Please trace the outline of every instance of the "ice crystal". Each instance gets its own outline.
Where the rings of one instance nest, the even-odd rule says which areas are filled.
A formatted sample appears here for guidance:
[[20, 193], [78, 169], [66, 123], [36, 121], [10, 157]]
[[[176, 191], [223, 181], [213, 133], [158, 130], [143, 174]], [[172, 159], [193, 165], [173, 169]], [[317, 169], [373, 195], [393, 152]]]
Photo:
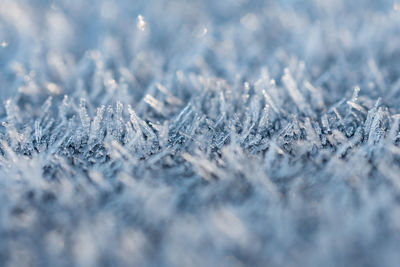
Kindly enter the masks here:
[[1, 0], [0, 5], [0, 226], [0, 266], [397, 266], [400, 261], [400, 202], [400, 67], [399, 4], [389, 0], [260, 1], [110, 0], [31, 0]]
[[138, 15], [137, 20], [137, 29], [143, 32], [144, 31], [145, 31], [147, 25], [142, 15]]

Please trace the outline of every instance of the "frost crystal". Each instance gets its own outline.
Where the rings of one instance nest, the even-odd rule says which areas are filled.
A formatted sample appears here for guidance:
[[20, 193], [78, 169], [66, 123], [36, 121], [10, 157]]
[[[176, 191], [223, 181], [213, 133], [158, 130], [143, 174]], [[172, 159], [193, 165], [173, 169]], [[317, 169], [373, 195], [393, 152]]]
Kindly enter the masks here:
[[138, 30], [143, 32], [144, 31], [145, 31], [147, 25], [142, 15], [138, 15], [137, 20], [137, 28]]
[[400, 66], [399, 4], [389, 0], [336, 0], [284, 1], [206, 0], [202, 1], [164, 0], [0, 0], [0, 181], [0, 266], [333, 266], [369, 266], [398, 267], [400, 260]]

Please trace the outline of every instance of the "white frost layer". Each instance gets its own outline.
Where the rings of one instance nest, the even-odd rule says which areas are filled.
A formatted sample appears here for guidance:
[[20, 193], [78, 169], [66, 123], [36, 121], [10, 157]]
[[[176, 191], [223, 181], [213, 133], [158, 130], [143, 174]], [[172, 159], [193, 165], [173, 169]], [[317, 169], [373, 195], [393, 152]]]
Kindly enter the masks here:
[[397, 266], [400, 261], [400, 104], [400, 4], [390, 0], [337, 0], [283, 1], [212, 0], [198, 1], [174, 0], [0, 0], [0, 198], [0, 266]]

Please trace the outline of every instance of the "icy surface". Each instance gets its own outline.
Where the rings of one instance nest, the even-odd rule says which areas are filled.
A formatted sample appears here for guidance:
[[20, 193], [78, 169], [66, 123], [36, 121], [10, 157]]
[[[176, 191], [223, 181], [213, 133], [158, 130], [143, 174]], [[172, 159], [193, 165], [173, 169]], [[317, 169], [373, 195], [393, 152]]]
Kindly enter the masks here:
[[176, 0], [0, 0], [0, 266], [384, 266], [399, 266], [400, 258], [400, 3], [390, 0], [334, 0], [286, 1], [217, 0], [194, 1]]

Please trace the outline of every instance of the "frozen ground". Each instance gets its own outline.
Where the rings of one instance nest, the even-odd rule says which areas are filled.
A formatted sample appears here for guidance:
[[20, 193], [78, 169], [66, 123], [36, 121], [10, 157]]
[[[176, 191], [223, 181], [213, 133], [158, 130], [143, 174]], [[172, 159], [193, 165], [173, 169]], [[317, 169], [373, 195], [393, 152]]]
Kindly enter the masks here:
[[0, 266], [325, 266], [399, 266], [400, 258], [400, 5], [390, 0], [284, 0], [280, 1], [222, 0], [187, 1], [183, 0], [0, 0], [0, 213]]

